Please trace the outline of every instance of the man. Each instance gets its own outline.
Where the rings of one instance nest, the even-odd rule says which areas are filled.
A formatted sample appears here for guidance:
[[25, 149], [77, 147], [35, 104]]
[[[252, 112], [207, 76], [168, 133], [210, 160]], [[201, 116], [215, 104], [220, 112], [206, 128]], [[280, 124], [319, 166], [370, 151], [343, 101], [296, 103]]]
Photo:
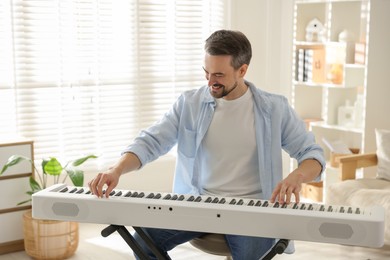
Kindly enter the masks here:
[[[103, 186], [107, 185], [106, 196], [115, 188], [122, 174], [138, 169], [166, 153], [177, 143], [177, 162], [173, 188], [174, 193], [187, 194], [200, 194], [261, 199], [268, 199], [282, 203], [290, 203], [293, 196], [297, 202], [302, 183], [318, 179], [325, 166], [322, 149], [316, 144], [312, 134], [307, 132], [303, 123], [288, 104], [286, 98], [259, 90], [251, 83], [244, 79], [252, 54], [250, 42], [242, 32], [221, 30], [213, 33], [205, 42], [204, 70], [208, 85], [195, 90], [187, 91], [180, 96], [171, 109], [160, 121], [142, 132], [124, 152], [119, 161], [105, 173], [99, 173], [89, 184], [91, 191], [99, 197], [103, 196]], [[224, 235], [234, 259], [260, 259], [273, 245], [275, 239], [232, 235]], [[166, 252], [179, 245], [203, 234], [199, 232], [194, 232], [146, 228], [145, 230], [161, 250]], [[297, 160], [299, 166], [284, 179], [282, 175], [282, 148]], [[151, 259], [155, 259], [152, 253], [148, 250]], [[144, 247], [142, 241], [136, 237]]]

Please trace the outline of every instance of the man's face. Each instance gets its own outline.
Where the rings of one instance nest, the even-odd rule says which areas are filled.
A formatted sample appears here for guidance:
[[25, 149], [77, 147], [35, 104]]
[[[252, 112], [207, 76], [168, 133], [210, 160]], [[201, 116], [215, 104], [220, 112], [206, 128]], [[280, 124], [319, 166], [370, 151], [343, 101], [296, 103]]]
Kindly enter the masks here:
[[205, 76], [208, 81], [208, 87], [209, 85], [211, 95], [216, 98], [228, 97], [233, 91], [239, 83], [238, 81], [240, 76], [239, 70], [235, 70], [231, 65], [231, 61], [232, 57], [228, 55], [213, 55], [205, 54], [205, 64], [203, 68], [205, 72]]

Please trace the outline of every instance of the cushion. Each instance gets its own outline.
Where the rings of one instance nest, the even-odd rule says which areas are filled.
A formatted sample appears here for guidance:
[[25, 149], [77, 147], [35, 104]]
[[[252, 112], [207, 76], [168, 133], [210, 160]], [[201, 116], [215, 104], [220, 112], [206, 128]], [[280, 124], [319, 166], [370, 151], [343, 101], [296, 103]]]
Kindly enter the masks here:
[[377, 173], [377, 178], [389, 180], [390, 182], [390, 130], [379, 129], [375, 129], [376, 135], [376, 141], [378, 162]]

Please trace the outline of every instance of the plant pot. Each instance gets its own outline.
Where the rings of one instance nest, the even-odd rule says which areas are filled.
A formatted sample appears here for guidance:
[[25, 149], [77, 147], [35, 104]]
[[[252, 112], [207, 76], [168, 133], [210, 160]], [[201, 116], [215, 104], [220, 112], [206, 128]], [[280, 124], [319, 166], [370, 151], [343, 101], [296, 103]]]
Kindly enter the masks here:
[[78, 247], [79, 233], [78, 223], [76, 222], [61, 221], [36, 219], [32, 218], [32, 213], [30, 209], [23, 214], [24, 236], [24, 244], [26, 253], [34, 259], [46, 260], [65, 259], [73, 255]]

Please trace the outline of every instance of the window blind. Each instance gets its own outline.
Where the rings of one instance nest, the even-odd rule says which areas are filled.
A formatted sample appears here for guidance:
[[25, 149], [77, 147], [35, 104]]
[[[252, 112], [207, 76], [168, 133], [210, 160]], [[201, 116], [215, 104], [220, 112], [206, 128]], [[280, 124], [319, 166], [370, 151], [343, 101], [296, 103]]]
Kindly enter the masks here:
[[0, 135], [15, 133], [34, 140], [36, 160], [53, 155], [67, 160], [91, 153], [100, 155], [91, 166], [97, 170], [104, 168], [116, 161], [122, 151], [143, 128], [147, 127], [160, 118], [170, 107], [179, 94], [188, 89], [197, 88], [205, 83], [202, 69], [204, 40], [214, 30], [225, 27], [225, 0], [77, 0], [12, 0], [0, 2]]

